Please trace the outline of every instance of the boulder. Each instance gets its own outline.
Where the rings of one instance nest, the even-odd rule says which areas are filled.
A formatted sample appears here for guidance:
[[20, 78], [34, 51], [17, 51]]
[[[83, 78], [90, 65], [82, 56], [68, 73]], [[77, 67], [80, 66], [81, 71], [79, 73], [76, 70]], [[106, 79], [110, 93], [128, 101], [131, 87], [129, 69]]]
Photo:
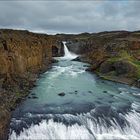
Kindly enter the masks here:
[[62, 92], [57, 95], [61, 96], [65, 96], [65, 94], [66, 93]]
[[117, 75], [121, 75], [132, 74], [132, 75], [136, 74], [137, 70], [137, 67], [132, 63], [128, 61], [120, 60], [122, 61], [118, 61], [114, 63], [114, 67]]

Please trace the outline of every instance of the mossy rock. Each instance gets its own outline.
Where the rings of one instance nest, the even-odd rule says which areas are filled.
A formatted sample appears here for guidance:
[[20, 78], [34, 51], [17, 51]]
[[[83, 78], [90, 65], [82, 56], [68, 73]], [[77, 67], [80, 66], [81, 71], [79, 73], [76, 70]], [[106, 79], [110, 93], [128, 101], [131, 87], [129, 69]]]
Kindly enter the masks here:
[[99, 71], [100, 73], [105, 74], [112, 76], [120, 76], [130, 78], [137, 79], [140, 74], [140, 72], [139, 74], [140, 69], [137, 65], [132, 62], [128, 60], [119, 60], [115, 59], [117, 60], [113, 61], [108, 60], [101, 64]]

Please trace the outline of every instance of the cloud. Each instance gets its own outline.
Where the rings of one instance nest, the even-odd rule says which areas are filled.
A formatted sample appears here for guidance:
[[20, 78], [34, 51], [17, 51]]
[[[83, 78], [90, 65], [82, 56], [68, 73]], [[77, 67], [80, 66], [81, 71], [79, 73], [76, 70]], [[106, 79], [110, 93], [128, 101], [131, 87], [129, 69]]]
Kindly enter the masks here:
[[51, 33], [70, 33], [91, 32], [96, 32], [110, 30], [139, 30], [140, 26], [140, 2], [138, 1], [81, 1], [68, 1], [63, 1], [0, 1], [0, 28], [11, 28], [26, 29], [30, 30]]

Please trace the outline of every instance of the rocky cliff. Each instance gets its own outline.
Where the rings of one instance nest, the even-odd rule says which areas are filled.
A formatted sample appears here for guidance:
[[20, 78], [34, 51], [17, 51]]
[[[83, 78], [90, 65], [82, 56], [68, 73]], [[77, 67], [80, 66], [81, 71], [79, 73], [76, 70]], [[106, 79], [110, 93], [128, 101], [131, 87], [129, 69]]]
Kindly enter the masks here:
[[32, 33], [28, 31], [8, 30], [9, 29], [5, 30], [0, 30], [0, 113], [0, 139], [6, 139], [5, 135], [11, 112], [16, 106], [28, 93], [29, 89], [33, 87], [36, 79], [38, 75], [41, 71], [45, 71], [49, 68], [52, 61], [52, 56], [59, 56], [63, 55], [63, 52], [62, 45], [57, 39], [55, 36], [51, 36], [49, 35]]
[[67, 45], [69, 49], [70, 50], [76, 53], [82, 55], [76, 60], [87, 62], [91, 64], [91, 68], [89, 68], [89, 70], [95, 72], [102, 77], [106, 79], [124, 83], [129, 84], [136, 86], [140, 86], [139, 80], [140, 78], [140, 33], [139, 31], [135, 32], [121, 31], [115, 31], [111, 32], [105, 32], [90, 34], [83, 34], [70, 36], [70, 38], [67, 37], [68, 42]]

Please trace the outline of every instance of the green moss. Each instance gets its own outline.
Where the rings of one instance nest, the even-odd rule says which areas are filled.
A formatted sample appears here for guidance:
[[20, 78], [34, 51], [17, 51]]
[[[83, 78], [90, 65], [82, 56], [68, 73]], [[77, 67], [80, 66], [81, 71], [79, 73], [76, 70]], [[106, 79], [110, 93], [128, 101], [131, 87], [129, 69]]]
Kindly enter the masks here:
[[109, 62], [114, 63], [114, 62], [122, 60], [132, 61], [135, 59], [125, 50], [120, 50], [118, 53], [118, 55], [110, 58], [108, 60]]
[[135, 65], [140, 66], [140, 61], [136, 60], [133, 61]]
[[133, 64], [137, 67], [137, 71], [136, 78], [139, 79], [140, 79], [140, 61], [135, 60], [134, 62], [133, 60]]
[[20, 92], [16, 92], [16, 94], [15, 94], [17, 98], [21, 96], [21, 93]]
[[130, 53], [129, 53], [125, 50], [121, 50], [119, 53], [119, 57], [123, 59], [132, 60], [133, 60], [133, 58]]

